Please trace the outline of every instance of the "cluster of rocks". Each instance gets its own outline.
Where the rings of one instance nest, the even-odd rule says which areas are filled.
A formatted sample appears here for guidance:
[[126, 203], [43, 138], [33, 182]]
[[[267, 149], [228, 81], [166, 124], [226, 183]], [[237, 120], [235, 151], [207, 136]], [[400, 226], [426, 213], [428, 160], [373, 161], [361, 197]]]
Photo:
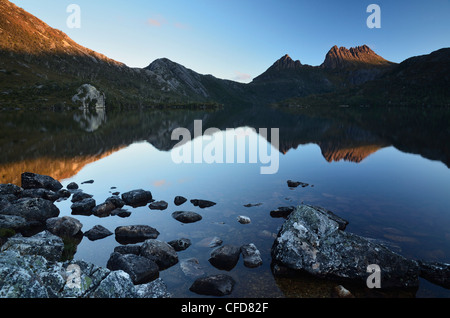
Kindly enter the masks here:
[[[76, 218], [69, 216], [59, 217], [59, 210], [53, 202], [72, 196], [71, 214], [95, 215], [100, 218], [112, 215], [127, 216], [129, 212], [122, 208], [126, 205], [134, 207], [149, 205], [151, 210], [165, 210], [168, 202], [154, 200], [150, 191], [139, 189], [126, 192], [119, 197], [119, 192], [97, 205], [93, 196], [80, 191], [74, 182], [65, 188], [56, 180], [50, 177], [31, 173], [23, 173], [21, 187], [11, 184], [0, 184], [0, 297], [28, 297], [32, 298], [51, 297], [127, 297], [136, 298], [153, 297], [171, 297], [164, 283], [159, 276], [159, 272], [179, 263], [185, 275], [196, 278], [189, 290], [201, 295], [222, 296], [231, 294], [235, 284], [232, 277], [224, 273], [206, 276], [195, 258], [179, 261], [177, 253], [188, 248], [192, 244], [188, 238], [182, 238], [168, 242], [158, 240], [159, 232], [153, 227], [146, 225], [118, 226], [113, 233], [100, 224], [83, 233], [81, 224]], [[285, 218], [271, 249], [272, 262], [271, 267], [274, 275], [291, 275], [305, 272], [316, 277], [348, 282], [366, 284], [370, 273], [367, 269], [371, 263], [380, 267], [381, 288], [417, 288], [421, 277], [446, 288], [450, 288], [450, 264], [411, 260], [391, 251], [385, 244], [344, 231], [348, 222], [322, 207], [303, 205], [297, 207], [291, 206], [279, 208], [270, 212], [270, 216]], [[105, 267], [100, 267], [81, 261], [63, 260], [65, 239], [86, 236], [92, 241], [113, 235], [121, 245], [114, 248]], [[223, 243], [219, 238], [214, 238], [208, 245], [214, 249], [210, 252], [209, 263], [219, 270], [230, 271], [237, 265], [241, 254], [245, 266], [252, 269], [262, 264], [261, 254], [253, 243], [237, 246]], [[190, 211], [174, 211], [172, 217], [182, 223], [191, 223], [202, 220], [201, 214]], [[202, 209], [214, 206], [214, 202], [194, 198], [190, 203]], [[176, 206], [184, 204], [188, 199], [177, 195], [173, 201]], [[243, 224], [250, 224], [250, 218], [238, 215], [238, 221]], [[350, 293], [340, 284], [336, 294], [345, 295]], [[291, 187], [305, 184], [291, 183]]]
[[162, 280], [158, 278], [146, 283], [136, 284], [134, 279], [129, 274], [122, 270], [112, 270], [82, 261], [60, 261], [64, 248], [64, 244], [61, 238], [47, 231], [43, 231], [30, 237], [25, 237], [19, 234], [12, 237], [1, 246], [0, 257], [0, 298], [166, 298], [171, 296]]
[[[60, 212], [54, 202], [58, 200], [71, 198], [71, 215], [93, 215], [99, 217], [115, 215], [125, 217], [132, 213], [122, 208], [126, 205], [137, 207], [148, 205], [151, 210], [164, 210], [169, 205], [164, 201], [155, 201], [150, 191], [139, 189], [126, 192], [121, 195], [117, 192], [100, 204], [96, 202], [92, 195], [81, 191], [76, 183], [70, 183], [64, 190], [61, 183], [51, 177], [27, 172], [22, 174], [22, 187], [11, 184], [0, 185], [0, 231], [1, 243], [0, 263], [5, 265], [0, 274], [0, 297], [166, 297], [170, 296], [159, 276], [159, 272], [179, 263], [177, 252], [187, 249], [192, 244], [188, 238], [182, 238], [168, 242], [158, 241], [159, 231], [148, 225], [133, 225], [119, 226], [112, 232], [101, 225], [97, 225], [83, 233], [81, 221], [71, 216], [58, 217]], [[63, 261], [64, 244], [68, 238], [76, 238], [80, 240], [84, 236], [91, 240], [98, 240], [114, 234], [117, 242], [124, 245], [117, 246], [111, 254], [105, 268], [101, 268], [81, 261]], [[221, 239], [216, 239], [209, 247], [218, 247], [211, 252], [210, 263], [218, 269], [231, 270], [237, 263], [242, 253], [246, 267], [256, 267], [262, 264], [260, 253], [254, 244], [248, 244], [238, 247], [231, 245], [222, 245]], [[225, 274], [205, 276], [198, 266], [198, 261], [190, 259], [182, 262], [182, 270], [195, 275], [196, 279], [190, 290], [198, 294], [211, 295], [227, 295], [231, 292], [235, 283], [231, 277]], [[198, 222], [202, 219], [200, 214], [190, 211], [174, 211], [172, 217], [182, 223]], [[78, 280], [82, 282], [75, 286], [68, 280], [67, 269], [76, 264], [81, 271]], [[191, 199], [190, 203], [202, 209], [214, 206], [215, 202], [199, 199]], [[184, 204], [188, 200], [180, 195], [173, 200], [176, 207]], [[237, 220], [244, 224], [249, 223], [250, 219], [241, 215]], [[111, 284], [121, 287], [111, 289], [111, 294], [105, 294]], [[46, 264], [39, 267], [36, 262]], [[16, 273], [11, 280], [11, 273]], [[45, 280], [41, 277], [52, 277]]]
[[307, 205], [301, 205], [292, 211], [284, 222], [272, 247], [272, 267], [274, 275], [288, 275], [302, 273], [308, 273], [316, 277], [356, 283], [367, 284], [367, 279], [372, 272], [368, 272], [368, 265], [377, 265], [380, 269], [380, 282], [381, 288], [418, 288], [420, 276], [438, 285], [448, 288], [450, 287], [450, 264], [412, 260], [404, 257], [390, 250], [385, 244], [354, 234], [346, 232], [345, 227], [349, 223], [323, 208]]

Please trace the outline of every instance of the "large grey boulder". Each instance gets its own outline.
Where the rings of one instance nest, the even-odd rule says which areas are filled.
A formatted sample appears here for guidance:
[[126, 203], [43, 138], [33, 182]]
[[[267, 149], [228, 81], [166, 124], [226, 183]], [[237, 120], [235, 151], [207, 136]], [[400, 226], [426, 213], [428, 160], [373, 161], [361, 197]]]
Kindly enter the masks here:
[[291, 213], [281, 228], [271, 250], [273, 263], [274, 273], [281, 268], [304, 271], [316, 276], [324, 278], [345, 279], [366, 283], [371, 272], [368, 272], [367, 267], [372, 264], [378, 265], [381, 270], [381, 288], [396, 287], [407, 287], [416, 288], [418, 284], [419, 267], [417, 262], [406, 258], [390, 250], [383, 245], [375, 243], [369, 239], [341, 230], [339, 225], [325, 210], [307, 205], [301, 205]]

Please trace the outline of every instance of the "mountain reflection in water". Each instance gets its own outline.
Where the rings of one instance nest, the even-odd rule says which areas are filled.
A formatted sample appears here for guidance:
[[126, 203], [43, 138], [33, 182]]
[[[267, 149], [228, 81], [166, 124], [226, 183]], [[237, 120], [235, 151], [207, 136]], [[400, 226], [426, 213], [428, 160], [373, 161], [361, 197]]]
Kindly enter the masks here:
[[[270, 249], [283, 218], [273, 218], [268, 213], [280, 207], [306, 203], [325, 207], [349, 221], [346, 231], [381, 240], [406, 257], [449, 262], [450, 252], [450, 217], [448, 213], [450, 180], [449, 159], [450, 111], [446, 109], [409, 108], [335, 108], [295, 109], [247, 108], [234, 107], [214, 112], [186, 110], [135, 110], [105, 113], [94, 130], [73, 119], [84, 114], [73, 112], [2, 112], [0, 126], [0, 182], [20, 184], [20, 173], [28, 171], [49, 175], [62, 181], [63, 185], [93, 179], [94, 183], [80, 186], [100, 203], [114, 192], [121, 192], [141, 188], [150, 189], [155, 200], [164, 200], [169, 203], [168, 211], [152, 211], [147, 207], [135, 208], [129, 218], [108, 217], [104, 218], [78, 216], [85, 232], [98, 223], [113, 231], [119, 225], [148, 224], [157, 228], [163, 241], [187, 237], [193, 241], [192, 246], [180, 253], [180, 258], [196, 257], [207, 272], [215, 273], [207, 261], [210, 249], [200, 243], [216, 235], [229, 244], [255, 243], [263, 257], [263, 267], [249, 270], [241, 264], [230, 273], [244, 289], [236, 288], [232, 297], [322, 297], [333, 286], [328, 282], [321, 284], [309, 278], [292, 281], [272, 276], [270, 268]], [[180, 141], [170, 139], [174, 128], [187, 128], [193, 136], [194, 120], [202, 120], [203, 130], [214, 127], [224, 131], [228, 128], [249, 127], [258, 128], [279, 128], [280, 171], [276, 174], [264, 176], [259, 173], [260, 165], [242, 164], [198, 164], [178, 165], [171, 162], [171, 150]], [[173, 206], [173, 198], [179, 194], [191, 199], [213, 200], [218, 205], [199, 211], [204, 219], [194, 224], [180, 225], [169, 216], [175, 209], [196, 209], [188, 202], [179, 208]], [[83, 238], [74, 257], [104, 266], [117, 243], [112, 236], [93, 242]], [[161, 272], [161, 276], [177, 297], [196, 297], [187, 290], [191, 282], [181, 271], [179, 265]], [[450, 296], [448, 292], [425, 282], [415, 296]], [[288, 179], [309, 183], [309, 187], [292, 189], [285, 184]], [[57, 202], [62, 215], [70, 215], [70, 200]], [[235, 221], [238, 215], [250, 216], [252, 223], [243, 225]]]
[[146, 141], [162, 151], [169, 151], [178, 142], [170, 139], [174, 128], [184, 127], [193, 132], [194, 120], [201, 119], [204, 130], [213, 127], [220, 129], [243, 127], [264, 128], [279, 128], [280, 136], [280, 152], [284, 154], [300, 145], [313, 143], [319, 146], [325, 159], [330, 162], [343, 160], [358, 163], [382, 148], [393, 146], [403, 152], [418, 154], [430, 160], [439, 160], [449, 167], [450, 162], [449, 135], [450, 110], [446, 108], [438, 109], [394, 107], [381, 109], [359, 108], [347, 109], [335, 108], [298, 109], [294, 112], [286, 112], [264, 107], [258, 108], [247, 108], [231, 107], [231, 109], [214, 112], [207, 112], [187, 110], [133, 110], [121, 112], [107, 112], [103, 109], [95, 112], [81, 111], [77, 112], [19, 111], [2, 112], [0, 126], [0, 148], [2, 152], [0, 159], [0, 183], [18, 183], [21, 173], [26, 170], [54, 176], [57, 180], [67, 178], [77, 173], [84, 165], [102, 158], [135, 142]]

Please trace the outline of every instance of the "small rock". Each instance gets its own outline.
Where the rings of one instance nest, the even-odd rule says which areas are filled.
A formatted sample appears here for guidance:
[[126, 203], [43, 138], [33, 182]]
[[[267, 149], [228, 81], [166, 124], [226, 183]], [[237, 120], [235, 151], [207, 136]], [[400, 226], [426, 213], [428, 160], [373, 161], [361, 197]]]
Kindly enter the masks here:
[[88, 180], [86, 181], [80, 183], [82, 184], [93, 184], [94, 182], [94, 180], [90, 179], [92, 180]]
[[244, 207], [252, 207], [261, 206], [262, 204], [263, 203], [258, 203], [254, 204], [248, 203], [250, 204], [245, 204]]
[[89, 240], [93, 241], [98, 240], [104, 238], [113, 234], [113, 233], [101, 225], [95, 225], [94, 227], [84, 233], [84, 237], [85, 235]]
[[119, 196], [112, 194], [114, 195], [110, 197], [105, 200], [105, 203], [110, 203], [114, 205], [116, 209], [117, 208], [122, 208], [125, 204], [125, 203]]
[[210, 256], [209, 261], [213, 266], [219, 269], [228, 271], [234, 268], [239, 260], [240, 252], [240, 248], [229, 244], [226, 244], [212, 251]]
[[181, 196], [176, 196], [174, 199], [174, 204], [178, 206], [186, 202], [188, 200], [185, 197]]
[[295, 210], [295, 206], [289, 206], [285, 207], [278, 207], [278, 209], [270, 212], [270, 216], [276, 218], [280, 217], [285, 218]]
[[201, 295], [220, 296], [230, 295], [235, 285], [235, 281], [230, 276], [222, 274], [213, 275], [196, 279], [189, 289], [191, 291]]
[[66, 188], [70, 190], [75, 190], [79, 188], [78, 184], [74, 182], [72, 182], [68, 184]]
[[237, 219], [239, 223], [243, 224], [247, 224], [251, 223], [251, 219], [249, 217], [245, 216], [238, 216]]
[[152, 195], [150, 191], [148, 191], [141, 189], [136, 189], [138, 190], [134, 190], [126, 192], [122, 194], [122, 199], [125, 203], [126, 204], [131, 206], [134, 207], [144, 206], [152, 200]]
[[153, 210], [163, 210], [167, 209], [168, 205], [168, 203], [164, 201], [160, 200], [162, 201], [157, 201], [150, 203], [149, 208]]
[[107, 201], [105, 202], [100, 204], [94, 207], [92, 210], [93, 215], [97, 216], [98, 217], [106, 217], [110, 215], [112, 211], [116, 209], [116, 207], [111, 201]]
[[141, 284], [146, 283], [158, 278], [159, 274], [159, 268], [157, 264], [151, 260], [145, 257], [133, 254], [121, 254], [114, 251], [110, 256], [106, 266], [109, 269], [114, 271], [117, 270], [122, 270], [129, 274], [134, 284]]
[[166, 269], [178, 263], [178, 256], [175, 250], [172, 246], [165, 242], [159, 240], [153, 239], [147, 239], [141, 246], [141, 255], [148, 258], [153, 261], [158, 265], [160, 270]]
[[86, 198], [82, 200], [74, 202], [71, 206], [72, 212], [72, 214], [86, 215], [90, 215], [92, 214], [92, 210], [94, 209], [96, 205], [96, 201], [92, 198]]
[[246, 267], [253, 268], [257, 267], [261, 265], [262, 265], [262, 259], [259, 251], [256, 246], [252, 243], [249, 244], [241, 246], [241, 252], [243, 256], [244, 264]]
[[168, 244], [172, 246], [177, 252], [179, 251], [186, 250], [191, 244], [191, 240], [190, 240], [187, 238], [180, 238], [182, 239], [173, 240], [168, 242]]
[[202, 216], [199, 214], [195, 212], [189, 211], [177, 211], [172, 213], [172, 217], [177, 220], [183, 223], [191, 223], [199, 221], [202, 219]]
[[309, 185], [309, 184], [297, 181], [288, 180], [288, 182], [287, 180], [288, 187], [293, 188], [297, 187], [301, 185], [303, 187], [305, 187]]
[[197, 206], [201, 208], [205, 208], [210, 207], [216, 205], [216, 203], [211, 201], [198, 199], [193, 199], [189, 201], [195, 206]]
[[83, 225], [80, 221], [72, 217], [68, 216], [64, 216], [62, 217], [58, 217], [50, 218], [46, 220], [46, 227], [48, 231], [60, 237], [73, 237], [80, 232]]
[[154, 239], [158, 237], [160, 233], [154, 228], [150, 226], [146, 225], [129, 225], [127, 226], [120, 226], [115, 229], [116, 242], [117, 241], [122, 244], [131, 244], [144, 241], [148, 239]]
[[77, 191], [79, 192], [75, 192], [72, 197], [71, 202], [75, 203], [76, 202], [84, 200], [82, 199], [92, 198], [93, 196], [93, 195], [85, 193], [81, 191]]

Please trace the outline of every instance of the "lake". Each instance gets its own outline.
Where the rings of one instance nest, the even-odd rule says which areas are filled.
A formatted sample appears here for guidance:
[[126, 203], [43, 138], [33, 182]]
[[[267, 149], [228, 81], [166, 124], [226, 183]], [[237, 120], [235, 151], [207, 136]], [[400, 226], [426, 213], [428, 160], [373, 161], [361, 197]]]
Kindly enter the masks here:
[[[450, 262], [450, 109], [394, 107], [375, 109], [368, 107], [343, 107], [287, 109], [230, 106], [218, 111], [141, 109], [124, 111], [93, 110], [89, 111], [2, 111], [0, 127], [0, 182], [20, 184], [20, 174], [26, 171], [50, 175], [65, 185], [75, 181], [85, 193], [93, 194], [98, 205], [114, 193], [140, 189], [151, 190], [154, 199], [169, 202], [167, 210], [152, 210], [147, 206], [134, 208], [126, 206], [131, 215], [127, 217], [110, 216], [103, 218], [77, 215], [85, 232], [99, 223], [113, 232], [117, 226], [141, 224], [150, 225], [160, 232], [158, 239], [165, 241], [188, 237], [193, 245], [178, 254], [180, 261], [195, 257], [205, 274], [221, 273], [207, 261], [212, 250], [207, 244], [216, 236], [226, 244], [243, 245], [253, 242], [261, 253], [263, 265], [256, 268], [245, 267], [241, 258], [235, 268], [227, 272], [237, 283], [230, 297], [329, 297], [330, 291], [336, 284], [307, 277], [295, 279], [273, 277], [270, 266], [271, 258], [270, 251], [275, 237], [284, 220], [269, 213], [279, 207], [307, 204], [322, 206], [349, 221], [346, 231], [382, 241], [396, 252], [408, 258], [430, 261]], [[74, 257], [105, 267], [113, 248], [120, 245], [114, 235], [93, 242], [84, 237], [77, 247]], [[203, 297], [188, 291], [194, 279], [183, 272], [180, 263], [159, 273], [174, 297]], [[450, 291], [421, 279], [419, 289], [409, 297], [450, 297]], [[172, 218], [172, 211], [193, 211], [202, 215], [202, 221], [185, 225]], [[193, 139], [182, 145], [171, 133], [177, 128], [184, 128]], [[191, 204], [189, 199], [203, 199], [215, 202], [214, 206], [202, 209]], [[55, 202], [61, 212], [60, 216], [71, 215], [70, 200]], [[202, 121], [201, 133], [210, 128], [217, 128], [213, 133], [195, 136], [196, 121]], [[287, 180], [305, 182], [307, 187], [288, 188]], [[184, 196], [189, 200], [179, 207], [174, 205], [174, 196]], [[273, 163], [274, 173], [262, 174], [260, 169]], [[243, 225], [237, 220], [237, 216], [247, 216], [252, 222]], [[259, 136], [260, 128], [268, 128], [269, 136]], [[194, 162], [197, 149], [201, 151], [199, 163]], [[259, 156], [253, 157], [251, 149], [258, 149]], [[193, 160], [176, 161], [183, 155]], [[237, 141], [230, 148], [227, 140]], [[226, 160], [231, 148], [235, 153]], [[242, 162], [238, 162], [238, 156], [243, 153]]]

